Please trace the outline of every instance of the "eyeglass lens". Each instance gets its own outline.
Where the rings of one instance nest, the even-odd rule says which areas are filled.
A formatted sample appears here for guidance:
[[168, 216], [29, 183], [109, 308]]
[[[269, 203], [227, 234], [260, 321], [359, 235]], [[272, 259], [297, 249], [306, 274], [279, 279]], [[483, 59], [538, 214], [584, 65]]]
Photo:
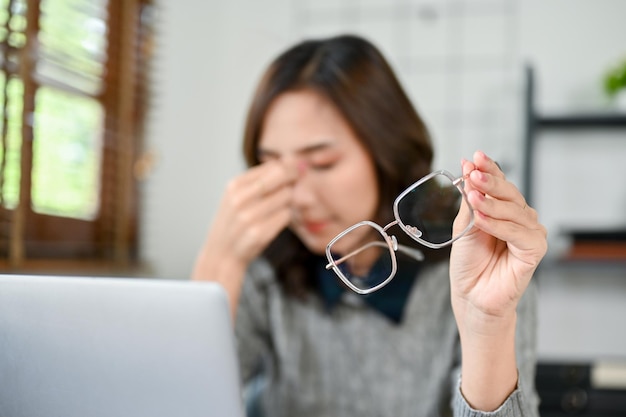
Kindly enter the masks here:
[[411, 235], [416, 236], [425, 241], [436, 244], [441, 244], [451, 241], [454, 237], [452, 233], [452, 226], [463, 199], [463, 195], [457, 186], [453, 184], [453, 180], [444, 174], [437, 174], [415, 187], [398, 201], [398, 215], [401, 227]]
[[357, 288], [365, 290], [378, 286], [390, 277], [392, 272], [392, 253], [381, 231], [367, 224], [363, 224], [340, 238], [332, 245], [331, 252], [333, 260], [340, 270], [344, 278]]

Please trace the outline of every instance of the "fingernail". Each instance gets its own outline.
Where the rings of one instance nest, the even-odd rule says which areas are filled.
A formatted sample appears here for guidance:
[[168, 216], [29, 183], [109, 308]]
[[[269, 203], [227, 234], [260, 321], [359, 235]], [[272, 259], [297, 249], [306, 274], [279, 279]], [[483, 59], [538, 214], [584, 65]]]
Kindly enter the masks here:
[[485, 173], [482, 172], [478, 170], [475, 170], [470, 173], [470, 174], [473, 180], [484, 182], [487, 180]]
[[479, 202], [483, 202], [486, 198], [484, 194], [480, 192], [476, 191], [475, 190], [472, 194], [474, 195], [474, 198], [478, 199]]
[[462, 172], [464, 176], [469, 175], [473, 167], [467, 159], [463, 158], [461, 160], [461, 164]]

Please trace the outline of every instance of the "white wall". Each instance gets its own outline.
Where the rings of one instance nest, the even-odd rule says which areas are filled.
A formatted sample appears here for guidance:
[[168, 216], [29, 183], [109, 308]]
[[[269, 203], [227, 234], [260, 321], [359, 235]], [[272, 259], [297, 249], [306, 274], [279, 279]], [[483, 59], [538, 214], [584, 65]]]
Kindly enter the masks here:
[[[611, 62], [626, 54], [625, 0], [522, 0], [423, 1], [353, 0], [344, 2], [279, 0], [236, 0], [225, 2], [198, 0], [180, 0], [176, 2], [161, 2], [159, 48], [155, 77], [157, 98], [147, 146], [158, 155], [156, 169], [144, 186], [142, 253], [156, 277], [186, 279], [227, 180], [242, 169], [240, 147], [243, 119], [254, 87], [267, 62], [279, 51], [302, 37], [349, 31], [362, 33], [378, 44], [388, 56], [433, 133], [438, 151], [435, 166], [455, 170], [461, 157], [469, 157], [474, 149], [483, 149], [503, 163], [510, 178], [516, 181], [521, 177], [522, 106], [522, 65], [530, 60], [538, 71], [538, 107], [548, 113], [607, 107], [599, 88], [599, 78]], [[542, 178], [534, 198], [551, 236], [558, 236], [559, 221], [564, 215], [570, 223], [626, 224], [626, 187], [612, 180], [626, 154], [626, 141], [616, 141], [597, 131], [591, 140], [569, 141], [569, 135], [555, 134], [540, 141], [536, 178]], [[619, 270], [603, 280], [578, 274], [578, 280], [544, 272], [539, 278], [541, 286], [540, 353], [544, 356], [588, 357], [626, 355], [626, 331], [615, 331], [620, 317], [626, 317], [626, 271]], [[594, 175], [602, 172], [600, 188]], [[592, 143], [593, 155], [585, 144]]]
[[155, 75], [157, 97], [146, 147], [157, 154], [156, 169], [144, 187], [142, 249], [144, 258], [158, 277], [188, 278], [197, 251], [208, 227], [226, 181], [243, 168], [240, 153], [240, 141], [247, 103], [264, 66], [289, 40], [289, 5], [287, 1], [273, 0], [262, 7], [257, 1], [219, 1], [182, 0], [174, 2], [163, 2], [159, 13], [161, 25]]

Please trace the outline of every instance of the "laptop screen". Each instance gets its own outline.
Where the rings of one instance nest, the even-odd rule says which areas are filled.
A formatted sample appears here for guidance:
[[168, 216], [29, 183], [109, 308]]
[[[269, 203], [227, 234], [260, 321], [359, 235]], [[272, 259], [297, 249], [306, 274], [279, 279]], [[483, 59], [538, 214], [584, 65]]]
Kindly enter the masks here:
[[236, 359], [233, 330], [225, 292], [218, 284], [171, 280], [18, 275], [0, 275], [0, 416], [15, 417], [105, 417], [118, 416], [183, 417], [242, 416], [242, 398]]

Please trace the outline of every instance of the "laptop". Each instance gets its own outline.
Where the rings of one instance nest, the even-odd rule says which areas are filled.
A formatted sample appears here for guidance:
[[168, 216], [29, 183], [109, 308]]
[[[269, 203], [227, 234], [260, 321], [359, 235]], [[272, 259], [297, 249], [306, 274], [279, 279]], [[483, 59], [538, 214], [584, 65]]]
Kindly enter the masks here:
[[0, 275], [0, 417], [238, 417], [243, 416], [243, 404], [232, 324], [225, 291], [217, 283], [132, 278], [15, 275]]

